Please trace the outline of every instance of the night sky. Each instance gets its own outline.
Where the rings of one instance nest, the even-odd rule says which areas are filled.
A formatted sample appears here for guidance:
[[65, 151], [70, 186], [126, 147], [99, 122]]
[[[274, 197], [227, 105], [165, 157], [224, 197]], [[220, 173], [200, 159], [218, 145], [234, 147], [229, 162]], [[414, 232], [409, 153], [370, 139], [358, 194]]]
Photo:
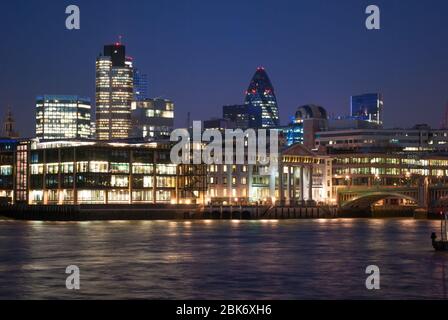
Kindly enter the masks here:
[[[13, 109], [21, 136], [34, 136], [34, 101], [38, 94], [77, 94], [94, 98], [95, 86], [95, 60], [105, 44], [116, 42], [118, 35], [123, 35], [123, 42], [138, 68], [149, 75], [151, 97], [171, 98], [176, 104], [177, 126], [185, 126], [187, 111], [191, 112], [193, 120], [202, 120], [212, 117], [222, 117], [222, 105], [242, 103], [251, 78], [259, 65], [266, 68], [276, 90], [282, 121], [285, 125], [298, 106], [309, 103], [321, 104], [333, 115], [349, 114], [349, 95], [378, 91], [384, 93], [386, 127], [407, 127], [417, 123], [427, 123], [439, 128], [448, 98], [448, 0], [368, 0], [289, 0], [255, 0], [193, 0], [107, 0], [8, 0], [2, 2], [0, 8], [0, 117], [4, 116], [8, 107]], [[382, 18], [381, 31], [368, 31], [365, 27], [365, 8], [370, 4], [380, 5]], [[81, 10], [81, 31], [70, 31], [65, 28], [65, 7], [70, 4], [78, 4]]]

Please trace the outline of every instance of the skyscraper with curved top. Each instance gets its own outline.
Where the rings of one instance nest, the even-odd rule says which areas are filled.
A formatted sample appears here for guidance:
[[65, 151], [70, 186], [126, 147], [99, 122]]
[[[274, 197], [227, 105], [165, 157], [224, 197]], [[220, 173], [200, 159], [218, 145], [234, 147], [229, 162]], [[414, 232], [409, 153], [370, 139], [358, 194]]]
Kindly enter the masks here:
[[280, 126], [278, 106], [274, 88], [264, 68], [263, 67], [259, 67], [252, 79], [249, 87], [246, 93], [245, 104], [261, 109], [262, 117], [262, 127], [265, 128]]

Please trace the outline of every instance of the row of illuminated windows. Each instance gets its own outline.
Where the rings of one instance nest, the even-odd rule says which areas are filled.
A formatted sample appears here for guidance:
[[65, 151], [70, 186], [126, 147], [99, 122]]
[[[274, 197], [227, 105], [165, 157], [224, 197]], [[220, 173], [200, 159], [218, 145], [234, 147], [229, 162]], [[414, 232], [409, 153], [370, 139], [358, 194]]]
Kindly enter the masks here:
[[174, 118], [174, 111], [170, 111], [154, 110], [146, 110], [146, 117], [151, 118], [157, 117], [168, 118]]
[[[249, 171], [249, 166], [245, 165], [211, 165], [209, 166], [208, 167], [208, 172], [213, 174], [214, 173], [220, 174], [223, 173], [248, 173]], [[252, 168], [252, 173], [257, 174], [267, 174], [270, 172], [271, 168], [268, 166], [264, 166], [254, 165]]]
[[[126, 190], [114, 190], [110, 191], [98, 190], [81, 190], [77, 192], [78, 204], [85, 204], [122, 203], [129, 203], [131, 199], [131, 193]], [[73, 190], [66, 190], [62, 191], [52, 190], [45, 191], [41, 190], [34, 190], [30, 192], [30, 202], [33, 204], [37, 204], [44, 203], [44, 195], [46, 191], [47, 202], [52, 203], [73, 203], [75, 199]], [[132, 191], [132, 202], [154, 202], [154, 193], [151, 191]], [[157, 202], [163, 203], [171, 201], [172, 195], [170, 191], [158, 190], [155, 195]]]
[[[247, 178], [245, 177], [238, 178], [236, 177], [231, 177], [232, 185], [238, 185], [236, 184], [245, 185], [247, 184]], [[220, 184], [220, 180], [216, 177], [209, 177], [209, 184], [214, 185]], [[223, 177], [222, 180], [222, 184], [227, 185], [229, 180], [227, 177]]]
[[217, 197], [236, 197], [234, 198], [241, 197], [247, 197], [248, 193], [247, 194], [247, 189], [245, 188], [241, 190], [234, 189], [228, 190], [227, 188], [221, 189], [210, 188], [207, 192], [208, 197], [214, 198]]
[[448, 170], [426, 169], [411, 169], [389, 168], [335, 168], [332, 172], [336, 175], [393, 175], [410, 177], [413, 175], [432, 176], [436, 176], [440, 177], [444, 176], [448, 176]]
[[400, 165], [398, 164], [421, 166], [448, 166], [448, 160], [435, 160], [413, 159], [387, 158], [374, 157], [376, 158], [364, 157], [361, 158], [357, 157], [350, 158], [339, 158], [334, 160], [334, 164], [383, 164]]
[[[84, 174], [80, 174], [76, 176], [76, 188], [130, 188], [130, 180], [129, 176], [114, 175], [110, 177], [108, 176], [103, 176]], [[45, 184], [45, 188], [50, 189], [57, 189], [62, 188], [73, 189], [74, 185], [74, 177], [71, 175], [65, 175], [60, 178], [56, 175], [47, 175], [44, 180], [42, 176], [32, 176], [30, 180], [31, 189], [41, 189]], [[154, 182], [155, 180], [157, 188], [176, 188], [177, 182], [176, 177], [160, 176], [155, 177], [151, 176], [140, 176], [132, 178], [132, 189], [146, 189], [155, 187]]]
[[370, 158], [366, 157], [360, 158], [352, 157], [354, 158], [339, 158], [334, 160], [335, 165], [336, 164], [400, 164], [400, 159], [398, 158]]
[[[90, 162], [86, 161], [84, 162], [77, 162], [76, 165], [77, 172], [82, 173], [121, 173], [130, 174], [130, 163], [113, 163], [97, 161], [92, 161]], [[74, 162], [70, 162], [66, 163], [58, 163], [43, 165], [45, 164], [31, 164], [31, 175], [41, 175], [45, 173], [50, 174], [59, 174], [57, 173], [69, 174], [74, 173]], [[154, 174], [154, 164], [132, 164], [132, 174]], [[169, 164], [164, 165], [162, 164], [155, 165], [157, 174], [166, 175], [176, 175], [178, 166]]]

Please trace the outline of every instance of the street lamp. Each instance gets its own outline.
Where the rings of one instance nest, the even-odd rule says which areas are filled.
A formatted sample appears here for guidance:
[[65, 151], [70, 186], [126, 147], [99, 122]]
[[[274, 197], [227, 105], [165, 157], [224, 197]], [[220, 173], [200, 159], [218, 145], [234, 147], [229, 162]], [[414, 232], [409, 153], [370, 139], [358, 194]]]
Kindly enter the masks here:
[[348, 187], [350, 188], [350, 179], [351, 179], [349, 175], [347, 175], [345, 176], [345, 180], [346, 182]]
[[377, 188], [379, 188], [381, 182], [381, 178], [379, 174], [375, 174], [375, 183]]

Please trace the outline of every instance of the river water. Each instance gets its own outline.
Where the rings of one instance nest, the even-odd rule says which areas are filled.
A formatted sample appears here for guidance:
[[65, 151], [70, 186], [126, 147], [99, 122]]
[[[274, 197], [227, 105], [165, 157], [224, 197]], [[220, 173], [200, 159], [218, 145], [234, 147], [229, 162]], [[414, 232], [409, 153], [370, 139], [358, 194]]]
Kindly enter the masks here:
[[[270, 221], [120, 222], [51, 223], [0, 221], [0, 299], [446, 299], [448, 295], [448, 253], [435, 253], [431, 246], [430, 234], [440, 228], [439, 222], [392, 219], [376, 220], [339, 219], [331, 220]], [[81, 276], [81, 290], [72, 291], [66, 289], [66, 268], [70, 265], [79, 266]], [[368, 265], [377, 265], [380, 270], [380, 290], [367, 291], [365, 283], [368, 276], [365, 272]]]

